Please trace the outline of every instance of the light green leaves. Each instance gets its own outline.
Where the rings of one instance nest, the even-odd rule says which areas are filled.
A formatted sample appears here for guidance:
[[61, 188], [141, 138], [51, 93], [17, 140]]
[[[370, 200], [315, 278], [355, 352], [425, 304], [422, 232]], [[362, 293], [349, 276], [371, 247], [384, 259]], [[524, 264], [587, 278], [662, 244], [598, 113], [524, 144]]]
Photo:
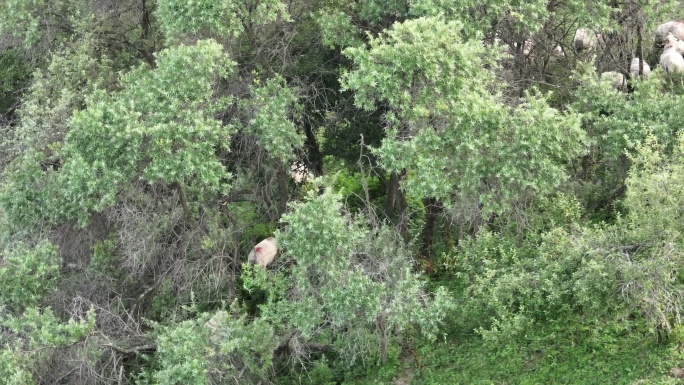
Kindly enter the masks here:
[[228, 0], [159, 0], [156, 13], [164, 33], [171, 42], [176, 42], [188, 34], [200, 37], [237, 36], [242, 33], [246, 24], [264, 24], [277, 20], [279, 17], [285, 19], [289, 17], [283, 3], [279, 0], [250, 1]]
[[4, 344], [0, 352], [0, 375], [5, 383], [12, 385], [25, 385], [34, 384], [32, 372], [47, 363], [56, 349], [68, 347], [81, 341], [92, 332], [95, 326], [95, 312], [92, 307], [82, 319], [77, 320], [73, 319], [63, 322], [54, 315], [53, 311], [49, 308], [42, 309], [30, 306], [20, 315], [11, 314], [7, 316], [0, 314], [0, 324], [14, 339], [13, 344]]
[[21, 245], [15, 246], [15, 249], [0, 258], [0, 279], [3, 283], [0, 293], [0, 309], [8, 310], [14, 313], [20, 313], [26, 308], [38, 305], [54, 287], [59, 274], [59, 267], [60, 259], [54, 246], [46, 241], [31, 249], [26, 248]]
[[338, 46], [344, 48], [358, 46], [361, 42], [361, 31], [353, 24], [350, 16], [340, 11], [321, 11], [316, 18], [322, 33], [321, 37], [323, 45], [333, 48]]
[[5, 380], [7, 385], [31, 385], [36, 384], [30, 372], [26, 367], [25, 359], [19, 354], [18, 349], [14, 349], [10, 347], [6, 347], [0, 351], [0, 375]]
[[214, 87], [219, 77], [227, 75], [233, 65], [224, 54], [222, 46], [212, 41], [200, 41], [194, 46], [180, 46], [160, 52], [158, 56], [158, 66], [154, 71], [142, 66], [121, 78], [121, 91], [110, 94], [98, 91], [88, 102], [88, 108], [75, 114], [70, 123], [71, 129], [66, 139], [65, 153], [68, 157], [61, 174], [66, 187], [65, 196], [68, 200], [85, 206], [88, 201], [93, 209], [100, 210], [113, 202], [117, 190], [136, 180], [169, 183], [194, 184], [202, 191], [220, 191], [228, 175], [214, 154], [216, 148], [227, 146], [230, 132], [213, 115], [223, 104], [214, 97]]
[[[114, 204], [119, 193], [139, 181], [192, 186], [196, 194], [214, 194], [224, 190], [228, 174], [216, 156], [216, 149], [227, 146], [232, 130], [215, 118], [216, 112], [227, 102], [214, 95], [219, 79], [228, 75], [234, 64], [226, 56], [218, 43], [208, 40], [189, 46], [182, 45], [158, 53], [157, 67], [153, 70], [143, 65], [121, 76], [118, 90], [111, 92], [93, 85], [93, 90], [84, 94], [72, 93], [73, 84], [59, 92], [51, 91], [47, 82], [38, 76], [30, 99], [22, 111], [22, 126], [17, 132], [17, 149], [30, 148], [37, 143], [57, 144], [49, 148], [59, 157], [60, 173], [49, 171], [41, 175], [41, 154], [34, 151], [27, 152], [16, 165], [22, 171], [13, 173], [5, 184], [0, 198], [8, 214], [10, 224], [29, 223], [36, 220], [78, 217], [83, 223], [91, 210], [100, 211]], [[101, 68], [89, 59], [74, 68], [84, 71]], [[70, 61], [56, 57], [54, 72], [69, 66]], [[81, 74], [65, 70], [70, 79]], [[73, 112], [81, 102], [87, 108]], [[77, 59], [85, 55], [80, 52], [71, 59]]]
[[459, 92], [475, 92], [483, 90], [492, 80], [491, 75], [482, 68], [488, 61], [484, 49], [477, 41], [463, 42], [460, 36], [462, 25], [456, 22], [447, 22], [438, 18], [421, 18], [396, 24], [377, 38], [371, 39], [368, 47], [348, 48], [343, 52], [354, 61], [356, 69], [341, 76], [342, 90], [355, 90], [355, 100], [358, 107], [370, 110], [375, 109], [379, 102], [387, 103], [398, 118], [414, 121], [426, 120], [430, 113], [446, 114], [459, 99]]
[[666, 149], [657, 140], [654, 135], [649, 135], [644, 142], [637, 147], [638, 153], [631, 157], [633, 164], [628, 177], [625, 183], [627, 187], [625, 203], [629, 211], [627, 218], [630, 226], [636, 238], [643, 238], [643, 242], [654, 243], [671, 243], [680, 244], [684, 242], [682, 220], [684, 213], [684, 208], [681, 203], [684, 199], [684, 133], [680, 132], [676, 138], [677, 142], [671, 155], [665, 157]]
[[156, 339], [158, 356], [160, 361], [160, 369], [154, 372], [154, 383], [171, 385], [180, 383], [207, 384], [208, 359], [207, 355], [209, 334], [207, 329], [201, 324], [208, 319], [208, 315], [204, 314], [200, 317], [182, 322], [171, 326], [159, 327], [157, 331], [158, 335]]
[[535, 31], [541, 27], [549, 14], [547, 0], [524, 1], [514, 0], [463, 1], [457, 0], [410, 0], [411, 16], [436, 16], [441, 15], [449, 19], [461, 20], [464, 24], [465, 30], [472, 35], [474, 31], [481, 30], [486, 25], [502, 18], [508, 18], [507, 22], [513, 24], [519, 29], [524, 29]]
[[24, 153], [30, 148], [42, 151], [49, 157], [60, 147], [68, 130], [69, 119], [74, 111], [82, 108], [86, 100], [95, 89], [110, 87], [114, 77], [110, 61], [106, 58], [97, 56], [97, 42], [90, 36], [86, 36], [72, 44], [56, 50], [52, 53], [45, 69], [35, 71], [32, 75], [31, 83], [23, 98], [21, 107], [18, 111], [21, 123], [13, 130], [9, 148], [11, 155], [16, 156]]
[[462, 41], [459, 34], [462, 25], [437, 18], [422, 18], [398, 24], [381, 36], [371, 40], [368, 48], [349, 48], [344, 52], [355, 61], [356, 68], [342, 77], [343, 88], [355, 90], [356, 104], [370, 110], [385, 104], [388, 136], [376, 151], [381, 164], [389, 171], [407, 170], [408, 176], [402, 187], [411, 195], [438, 197], [444, 201], [473, 200], [483, 204], [479, 209], [486, 213], [501, 213], [511, 209], [517, 201], [528, 199], [536, 194], [548, 195], [566, 179], [565, 168], [569, 161], [583, 152], [585, 139], [577, 116], [571, 113], [562, 114], [548, 106], [543, 97], [528, 96], [518, 107], [508, 107], [495, 93], [494, 74], [485, 68], [493, 65], [494, 53], [487, 53], [478, 41]]
[[293, 156], [293, 150], [302, 147], [304, 142], [303, 134], [299, 132], [293, 121], [293, 108], [297, 100], [296, 91], [288, 87], [283, 78], [278, 76], [272, 79], [266, 80], [263, 85], [256, 84], [251, 87], [252, 98], [244, 101], [243, 106], [252, 116], [245, 128], [245, 132], [253, 135], [259, 144], [266, 149], [271, 157], [284, 163], [290, 161]]
[[[289, 224], [286, 230], [277, 234], [279, 246], [283, 251], [279, 259], [294, 262], [289, 269], [289, 280], [285, 280], [274, 274], [272, 280], [246, 279], [250, 285], [260, 285], [267, 290], [279, 290], [279, 295], [270, 295], [269, 300], [261, 309], [262, 317], [284, 329], [296, 331], [301, 343], [312, 341], [329, 344], [333, 335], [341, 342], [334, 347], [346, 363], [353, 364], [366, 349], [371, 356], [379, 356], [382, 343], [394, 332], [417, 326], [425, 335], [432, 336], [452, 303], [444, 291], [439, 289], [434, 302], [426, 297], [422, 278], [413, 272], [411, 256], [400, 237], [390, 228], [373, 228], [362, 218], [351, 218], [344, 214], [339, 195], [327, 191], [319, 196], [310, 196], [308, 201], [294, 206], [291, 213], [282, 217]], [[280, 284], [270, 284], [274, 280], [290, 285], [285, 288]]]
[[278, 343], [273, 329], [260, 318], [248, 323], [246, 316], [237, 316], [238, 308], [234, 303], [230, 312], [221, 310], [213, 314], [203, 313], [195, 319], [165, 326], [157, 325], [155, 332], [160, 369], [153, 373], [153, 382], [157, 384], [199, 384], [216, 383], [231, 384], [258, 383], [267, 377], [272, 365], [273, 355]]
[[12, 34], [23, 39], [25, 45], [29, 46], [36, 42], [41, 37], [40, 24], [40, 18], [35, 11], [40, 8], [44, 8], [45, 4], [45, 0], [7, 0], [2, 3], [0, 22], [0, 35]]
[[92, 331], [95, 326], [95, 312], [92, 308], [86, 313], [86, 318], [78, 320], [70, 319], [64, 323], [55, 316], [50, 308], [42, 309], [35, 307], [29, 307], [19, 316], [12, 315], [0, 318], [0, 322], [6, 327], [18, 333], [24, 333], [28, 340], [28, 347], [31, 349], [37, 349], [54, 348], [74, 343], [84, 338]]

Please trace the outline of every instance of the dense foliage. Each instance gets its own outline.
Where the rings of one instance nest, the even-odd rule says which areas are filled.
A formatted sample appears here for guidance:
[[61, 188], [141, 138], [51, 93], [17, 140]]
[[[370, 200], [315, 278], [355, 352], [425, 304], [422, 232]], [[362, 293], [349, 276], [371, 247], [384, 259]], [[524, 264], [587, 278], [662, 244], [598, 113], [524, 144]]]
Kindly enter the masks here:
[[[0, 2], [0, 280], [0, 382], [11, 384], [245, 384], [676, 383], [683, 377], [684, 249], [684, 114], [684, 82], [657, 66], [662, 47], [654, 38], [657, 25], [683, 17], [679, 1], [410, 0], [314, 1], [244, 0], [7, 0]], [[253, 246], [269, 236], [279, 249], [273, 263], [249, 264], [248, 256], [263, 252]], [[632, 58], [643, 57], [654, 69], [649, 78], [628, 74]], [[629, 76], [622, 90], [599, 78], [607, 70]], [[578, 28], [588, 28], [593, 47], [576, 45], [573, 38]]]

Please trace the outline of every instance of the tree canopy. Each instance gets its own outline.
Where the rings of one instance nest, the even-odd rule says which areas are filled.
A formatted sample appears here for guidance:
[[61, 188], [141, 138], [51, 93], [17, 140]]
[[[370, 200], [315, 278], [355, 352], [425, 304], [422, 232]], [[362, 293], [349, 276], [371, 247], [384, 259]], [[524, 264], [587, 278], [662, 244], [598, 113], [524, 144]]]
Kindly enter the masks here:
[[[663, 23], [683, 18], [679, 1], [364, 0], [360, 1], [200, 0], [8, 0], [0, 2], [0, 269], [0, 376], [9, 384], [241, 384], [674, 383], [684, 375], [681, 352], [684, 299], [682, 205], [684, 190], [683, 76], [661, 67]], [[256, 265], [264, 241], [278, 250], [273, 260]], [[629, 68], [635, 57], [651, 65], [653, 73]], [[684, 24], [674, 24], [665, 33], [684, 34]]]

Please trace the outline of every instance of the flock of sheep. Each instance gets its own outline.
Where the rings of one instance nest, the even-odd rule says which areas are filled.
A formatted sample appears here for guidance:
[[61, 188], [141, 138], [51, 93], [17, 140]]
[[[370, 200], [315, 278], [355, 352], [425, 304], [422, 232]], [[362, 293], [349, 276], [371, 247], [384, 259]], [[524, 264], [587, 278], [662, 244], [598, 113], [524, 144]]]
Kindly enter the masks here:
[[[660, 57], [659, 63], [666, 75], [684, 73], [684, 27], [684, 23], [676, 21], [670, 21], [657, 26], [655, 37], [656, 43], [662, 44], [663, 51]], [[605, 41], [602, 35], [585, 28], [581, 28], [576, 31], [573, 40], [573, 46], [577, 52], [589, 52]], [[601, 74], [601, 81], [609, 81], [615, 90], [627, 91], [627, 77], [623, 73], [616, 71], [608, 71]], [[651, 71], [650, 65], [636, 56], [631, 62], [629, 69], [629, 78], [637, 78], [640, 73], [643, 79], [647, 78]], [[511, 46], [506, 46], [502, 52], [512, 55], [515, 50], [528, 57], [534, 49], [534, 42], [528, 39], [523, 43], [515, 43]], [[553, 49], [553, 54], [557, 56], [565, 56], [562, 47], [558, 45]], [[500, 44], [498, 37], [494, 44]]]
[[[659, 63], [666, 75], [680, 73], [684, 73], [684, 30], [684, 23], [674, 21], [670, 21], [662, 24], [657, 27], [655, 37], [655, 42], [662, 42], [663, 48], [663, 52], [660, 57]], [[592, 49], [600, 37], [599, 33], [592, 37], [586, 29], [582, 28], [577, 30], [573, 40], [574, 47], [579, 51]], [[616, 71], [609, 71], [601, 73], [601, 81], [610, 81], [613, 88], [620, 91], [627, 91], [627, 80], [624, 74]], [[648, 77], [651, 71], [650, 66], [644, 61], [637, 57], [631, 60], [629, 71], [630, 77], [634, 78], [638, 77], [640, 73], [644, 79]]]
[[684, 72], [684, 59], [682, 56], [684, 52], [684, 23], [678, 22], [668, 22], [659, 26], [656, 32], [656, 39], [662, 39], [664, 46], [664, 51], [660, 58], [660, 64], [667, 73]]
[[[659, 63], [666, 74], [684, 73], [684, 23], [673, 21], [660, 24], [656, 31], [655, 40], [663, 43], [663, 52], [660, 57]], [[278, 248], [275, 238], [269, 237], [257, 244], [251, 251], [248, 258], [248, 263], [257, 264], [265, 268], [272, 262], [278, 253]], [[603, 37], [584, 28], [576, 30], [573, 41], [574, 48], [579, 52], [593, 50]], [[601, 73], [601, 81], [610, 81], [613, 88], [620, 91], [627, 91], [627, 80], [624, 74], [616, 71], [609, 71]], [[650, 75], [651, 69], [647, 63], [636, 56], [630, 63], [629, 74], [630, 78], [638, 78], [640, 73], [644, 79]], [[296, 162], [291, 165], [291, 176], [298, 184], [311, 177], [303, 164]], [[526, 40], [522, 47], [514, 46], [517, 50], [519, 48], [525, 56], [532, 52], [533, 44], [532, 40]], [[554, 49], [554, 54], [563, 55], [562, 47], [558, 46]]]

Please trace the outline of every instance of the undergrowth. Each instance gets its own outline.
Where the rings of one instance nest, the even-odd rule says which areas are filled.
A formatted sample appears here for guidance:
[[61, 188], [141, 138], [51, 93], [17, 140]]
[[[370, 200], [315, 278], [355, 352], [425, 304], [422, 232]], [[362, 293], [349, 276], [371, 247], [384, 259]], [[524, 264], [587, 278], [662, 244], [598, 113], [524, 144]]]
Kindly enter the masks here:
[[347, 385], [376, 384], [381, 385], [410, 384], [419, 385], [472, 384], [598, 384], [684, 384], [684, 380], [676, 378], [677, 368], [684, 366], [684, 354], [679, 351], [680, 344], [675, 341], [661, 343], [651, 334], [630, 333], [623, 336], [606, 336], [604, 343], [589, 331], [565, 331], [548, 326], [537, 329], [534, 335], [527, 334], [525, 340], [513, 345], [509, 344], [496, 346], [484, 342], [480, 336], [475, 334], [455, 336], [434, 343], [418, 342], [413, 349], [405, 348], [401, 353], [403, 366], [394, 361], [385, 367], [369, 369], [366, 375], [351, 381], [341, 382]]

